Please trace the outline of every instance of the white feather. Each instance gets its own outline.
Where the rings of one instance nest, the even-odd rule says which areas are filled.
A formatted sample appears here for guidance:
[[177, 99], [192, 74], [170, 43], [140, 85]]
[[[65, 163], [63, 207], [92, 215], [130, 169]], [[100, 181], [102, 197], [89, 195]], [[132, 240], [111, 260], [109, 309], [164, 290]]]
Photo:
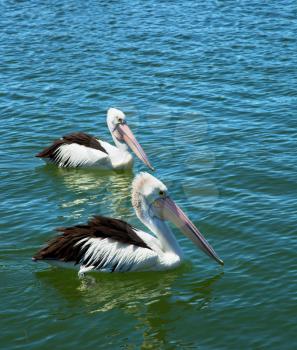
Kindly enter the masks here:
[[88, 147], [74, 143], [70, 144], [65, 144], [60, 146], [56, 152], [57, 160], [59, 166], [63, 167], [67, 161], [67, 166], [74, 167], [80, 166], [89, 167], [95, 166], [100, 163], [100, 164], [108, 166], [110, 163], [109, 158], [107, 154], [101, 151]]
[[109, 153], [107, 154], [99, 150], [82, 145], [74, 143], [70, 144], [64, 144], [60, 146], [56, 152], [56, 162], [59, 167], [94, 167], [106, 170], [118, 169], [124, 169], [131, 168], [133, 164], [133, 159], [130, 153], [124, 152], [113, 146], [105, 142], [98, 140], [101, 144], [104, 149]]
[[171, 269], [177, 267], [181, 262], [181, 257], [171, 252], [164, 252], [161, 247], [160, 242], [154, 237], [143, 231], [135, 230], [136, 233], [151, 249], [141, 247], [130, 244], [121, 243], [109, 238], [85, 238], [76, 243], [82, 249], [87, 248], [81, 260], [78, 264], [71, 262], [63, 262], [55, 260], [46, 260], [46, 262], [52, 265], [62, 267], [79, 269], [79, 276], [82, 277], [87, 272], [93, 271], [102, 272], [116, 272], [139, 271], [158, 271]]
[[111, 163], [112, 169], [118, 169], [116, 170], [123, 169], [128, 169], [132, 168], [133, 164], [133, 158], [131, 154], [128, 151], [121, 149], [101, 140], [98, 140], [102, 146], [108, 153], [109, 158]]
[[81, 245], [82, 242], [81, 250], [88, 247], [80, 264], [84, 266], [87, 261], [87, 265], [93, 265], [96, 270], [96, 266], [100, 266], [99, 270], [108, 270], [110, 271], [115, 267], [114, 271], [135, 271], [153, 269], [157, 267], [159, 258], [157, 253], [150, 249], [128, 244], [120, 243], [108, 238], [100, 239], [102, 238], [89, 238], [89, 239], [81, 241], [76, 244]]
[[135, 229], [134, 230], [139, 237], [153, 250], [157, 253], [160, 254], [164, 254], [160, 241], [154, 236], [153, 235], [141, 230]]

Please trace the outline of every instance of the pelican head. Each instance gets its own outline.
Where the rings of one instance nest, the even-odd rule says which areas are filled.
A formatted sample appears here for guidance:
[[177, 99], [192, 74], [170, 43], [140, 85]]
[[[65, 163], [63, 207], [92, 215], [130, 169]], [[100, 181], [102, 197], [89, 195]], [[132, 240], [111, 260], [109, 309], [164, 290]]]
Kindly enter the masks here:
[[107, 122], [108, 126], [113, 138], [116, 145], [120, 148], [126, 147], [125, 144], [127, 144], [140, 160], [141, 160], [152, 170], [154, 170], [149, 161], [147, 156], [133, 134], [127, 123], [125, 114], [121, 110], [114, 108], [109, 108], [107, 114]]
[[136, 211], [137, 215], [141, 221], [146, 222], [154, 220], [165, 221], [169, 221], [173, 224], [187, 237], [192, 240], [197, 247], [220, 264], [223, 265], [223, 261], [218, 256], [214, 250], [200, 232], [181, 209], [170, 197], [167, 188], [164, 184], [149, 173], [141, 173], [134, 178], [132, 185], [132, 204]]

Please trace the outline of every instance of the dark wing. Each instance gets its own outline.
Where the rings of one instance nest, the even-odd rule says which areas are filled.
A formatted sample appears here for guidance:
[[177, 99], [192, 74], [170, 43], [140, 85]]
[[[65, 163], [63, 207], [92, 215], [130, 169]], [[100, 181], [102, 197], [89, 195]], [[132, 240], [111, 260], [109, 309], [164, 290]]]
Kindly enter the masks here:
[[[92, 244], [97, 245], [96, 249], [100, 251], [100, 243], [103, 239], [107, 238], [111, 239], [114, 243], [121, 243], [127, 246], [134, 246], [134, 248], [144, 248], [151, 249], [136, 233], [131, 225], [121, 220], [99, 216], [94, 216], [86, 225], [79, 225], [67, 228], [60, 228], [57, 230], [63, 233], [52, 240], [33, 257], [33, 260], [59, 260], [65, 262], [74, 262], [75, 264], [82, 263], [86, 265], [90, 264], [93, 261], [86, 261], [86, 257], [85, 254]], [[98, 264], [103, 264], [103, 260], [106, 259], [106, 252], [103, 253], [100, 261], [95, 262]], [[106, 244], [101, 244], [102, 250], [106, 249]]]
[[[63, 157], [63, 153], [60, 152], [62, 146], [67, 145], [75, 144], [87, 147], [96, 150], [100, 151], [106, 154], [109, 154], [104, 147], [100, 143], [96, 138], [88, 134], [81, 132], [73, 133], [64, 136], [60, 139], [56, 140], [48, 147], [35, 156], [42, 158], [47, 158], [59, 165], [65, 167], [69, 166], [71, 163], [71, 155], [68, 151], [66, 157]], [[75, 155], [72, 156], [75, 158]]]

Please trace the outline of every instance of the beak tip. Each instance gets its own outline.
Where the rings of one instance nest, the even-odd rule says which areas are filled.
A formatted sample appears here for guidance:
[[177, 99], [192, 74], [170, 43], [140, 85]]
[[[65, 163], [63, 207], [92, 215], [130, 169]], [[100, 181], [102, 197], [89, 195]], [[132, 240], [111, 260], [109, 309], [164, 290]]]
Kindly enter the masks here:
[[221, 266], [224, 266], [224, 261], [220, 259], [218, 261]]

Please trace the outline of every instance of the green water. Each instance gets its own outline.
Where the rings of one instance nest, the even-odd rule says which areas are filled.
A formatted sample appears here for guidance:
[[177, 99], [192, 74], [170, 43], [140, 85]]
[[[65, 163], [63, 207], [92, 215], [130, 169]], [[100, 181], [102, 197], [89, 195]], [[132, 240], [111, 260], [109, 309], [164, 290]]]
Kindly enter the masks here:
[[[297, 7], [295, 1], [206, 1], [199, 4], [194, 1], [108, 1], [1, 1], [0, 34], [0, 133], [0, 225], [1, 229], [0, 274], [1, 290], [0, 349], [292, 349], [296, 349], [296, 178], [297, 124], [296, 120], [297, 46]], [[186, 262], [174, 272], [96, 275], [83, 281], [79, 280], [76, 273], [31, 262], [31, 256], [49, 239], [54, 236], [56, 227], [83, 223], [94, 213], [123, 219], [144, 230], [132, 210], [129, 196], [133, 174], [103, 174], [97, 171], [59, 169], [45, 165], [33, 156], [56, 138], [73, 131], [84, 131], [111, 142], [105, 121], [106, 109], [112, 105], [126, 111], [129, 124], [156, 169], [155, 175], [167, 184], [172, 196], [207, 238], [225, 263], [223, 269], [200, 252], [175, 229], [176, 235], [185, 254]], [[133, 173], [147, 169], [137, 160]]]

